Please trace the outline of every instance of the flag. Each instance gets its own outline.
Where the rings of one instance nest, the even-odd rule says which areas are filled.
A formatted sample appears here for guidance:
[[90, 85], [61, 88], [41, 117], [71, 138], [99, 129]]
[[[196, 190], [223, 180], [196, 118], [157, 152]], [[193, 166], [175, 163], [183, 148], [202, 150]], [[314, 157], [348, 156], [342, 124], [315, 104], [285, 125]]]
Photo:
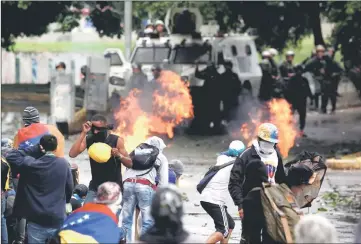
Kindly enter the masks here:
[[116, 216], [110, 209], [110, 208], [103, 204], [87, 203], [82, 207], [78, 209], [68, 216], [60, 230], [58, 234], [61, 244], [76, 243], [119, 243], [121, 236], [120, 228], [118, 226], [118, 220]]

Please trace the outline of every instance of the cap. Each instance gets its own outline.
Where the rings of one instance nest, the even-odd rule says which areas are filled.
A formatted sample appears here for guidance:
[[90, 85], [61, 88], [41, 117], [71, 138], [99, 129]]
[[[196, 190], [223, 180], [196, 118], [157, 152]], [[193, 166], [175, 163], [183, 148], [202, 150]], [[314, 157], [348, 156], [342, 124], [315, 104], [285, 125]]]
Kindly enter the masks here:
[[95, 200], [96, 203], [105, 204], [110, 204], [114, 203], [118, 201], [120, 196], [121, 196], [121, 192], [120, 187], [117, 183], [113, 182], [105, 182], [98, 187], [97, 194]]
[[171, 160], [169, 163], [169, 168], [173, 169], [176, 175], [180, 176], [181, 175], [184, 173], [184, 165], [181, 160], [180, 160], [174, 159], [176, 160]]
[[236, 141], [232, 141], [229, 146], [229, 149], [233, 149], [239, 151], [244, 150], [245, 148], [245, 146], [243, 142], [239, 140], [234, 140]]
[[25, 125], [29, 125], [33, 123], [39, 123], [40, 121], [39, 111], [35, 108], [35, 107], [29, 106], [25, 108], [22, 115], [23, 120], [25, 124]]

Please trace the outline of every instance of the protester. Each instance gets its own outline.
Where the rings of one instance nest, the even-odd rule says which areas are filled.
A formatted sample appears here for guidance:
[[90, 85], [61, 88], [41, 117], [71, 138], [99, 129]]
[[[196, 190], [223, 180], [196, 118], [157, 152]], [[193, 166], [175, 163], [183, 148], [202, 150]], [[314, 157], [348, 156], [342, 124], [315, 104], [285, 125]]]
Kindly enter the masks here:
[[40, 143], [22, 150], [13, 150], [9, 152], [6, 158], [10, 165], [14, 165], [19, 171], [21, 175], [19, 182], [17, 196], [14, 205], [14, 214], [19, 217], [27, 219], [27, 231], [29, 243], [43, 243], [60, 227], [64, 220], [65, 214], [65, 206], [70, 200], [72, 194], [73, 182], [68, 162], [63, 158], [57, 157], [54, 153], [57, 148], [57, 138], [53, 135], [45, 135], [40, 138]]
[[11, 183], [12, 179], [11, 174], [11, 170], [10, 166], [6, 160], [6, 156], [9, 150], [11, 150], [12, 145], [12, 141], [7, 138], [5, 138], [1, 140], [1, 192], [1, 243], [7, 243], [9, 242], [8, 235], [7, 222], [5, 216], [6, 207], [7, 203], [7, 194], [8, 192], [11, 188]]
[[[178, 187], [180, 179], [184, 172], [184, 165], [182, 161], [176, 159], [169, 161], [169, 183], [170, 183], [176, 184]], [[175, 178], [175, 183], [174, 183], [174, 179], [171, 183], [171, 177], [170, 178], [171, 173], [173, 175], [174, 172]], [[172, 176], [172, 179], [174, 178]]]
[[117, 207], [120, 203], [122, 199], [121, 194], [121, 190], [119, 184], [112, 182], [105, 182], [99, 186], [94, 203], [87, 203], [67, 217], [59, 231], [52, 237], [49, 243], [54, 244], [89, 243], [120, 243], [120, 241], [124, 236], [124, 231], [118, 227], [118, 220], [116, 215]]
[[151, 215], [154, 220], [154, 225], [149, 228], [140, 238], [140, 241], [144, 243], [162, 243], [166, 244], [171, 243], [205, 243], [201, 240], [192, 239], [189, 234], [184, 228], [182, 220], [184, 213], [183, 209], [182, 196], [178, 191], [177, 187], [170, 185], [166, 187], [160, 187], [155, 194], [154, 198], [151, 205]]
[[80, 185], [75, 186], [72, 197], [71, 198], [70, 203], [72, 207], [72, 211], [73, 211], [83, 206], [84, 201], [88, 192], [88, 188], [87, 186], [83, 184], [78, 184]]
[[[122, 217], [123, 226], [126, 231], [126, 241], [130, 242], [134, 241], [132, 237], [132, 229], [134, 212], [137, 204], [139, 207], [142, 218], [142, 224], [141, 233], [145, 233], [152, 225], [153, 221], [149, 213], [151, 203], [156, 187], [155, 179], [157, 175], [157, 170], [159, 173], [159, 186], [164, 186], [168, 185], [168, 161], [163, 152], [166, 146], [163, 140], [159, 137], [153, 136], [145, 141], [146, 144], [156, 147], [159, 151], [154, 167], [143, 170], [138, 170], [127, 168], [124, 174], [124, 185]], [[137, 215], [135, 219], [139, 219]]]
[[301, 218], [301, 219], [297, 224], [295, 228], [295, 243], [299, 244], [304, 243], [338, 243], [337, 231], [335, 227], [325, 218], [321, 216], [317, 215], [308, 215]]
[[42, 136], [46, 134], [52, 134], [57, 138], [58, 146], [54, 152], [57, 157], [64, 157], [64, 137], [58, 129], [53, 125], [51, 125], [40, 123], [40, 115], [38, 110], [31, 106], [29, 106], [24, 109], [22, 116], [24, 124], [24, 127], [19, 129], [17, 133], [14, 138], [14, 148], [19, 149], [24, 149], [30, 146], [37, 144]]
[[258, 130], [257, 139], [253, 141], [252, 146], [246, 149], [237, 159], [232, 168], [228, 189], [233, 200], [239, 211], [239, 215], [242, 220], [242, 238], [251, 243], [260, 243], [262, 238], [263, 242], [268, 243], [272, 242], [266, 230], [264, 216], [259, 191], [250, 191], [256, 187], [262, 187], [262, 182], [266, 181], [272, 183], [276, 183], [280, 184], [285, 182], [285, 173], [282, 160], [282, 157], [276, 148], [278, 141], [278, 130], [275, 125], [268, 123], [264, 123], [259, 126]]
[[122, 186], [121, 163], [126, 167], [131, 167], [132, 163], [127, 152], [124, 147], [123, 139], [109, 132], [109, 126], [105, 117], [101, 115], [94, 115], [91, 119], [82, 125], [82, 132], [71, 148], [69, 154], [70, 158], [75, 158], [86, 149], [88, 149], [88, 153], [91, 146], [96, 143], [103, 143], [111, 147], [111, 155], [101, 155], [105, 152], [95, 150], [94, 154], [97, 153], [101, 156], [105, 156], [109, 158], [105, 163], [99, 163], [91, 157], [89, 158], [92, 178], [89, 184], [89, 190], [85, 200], [85, 203], [93, 201], [95, 197], [98, 186], [107, 181], [118, 183], [122, 190]]
[[229, 214], [227, 210], [226, 201], [229, 196], [228, 187], [230, 176], [231, 171], [233, 164], [238, 156], [244, 151], [245, 147], [242, 141], [232, 141], [229, 146], [229, 149], [225, 152], [221, 153], [221, 155], [217, 157], [217, 161], [216, 166], [228, 164], [227, 166], [220, 169], [213, 177], [208, 183], [203, 190], [201, 194], [201, 200], [200, 202], [202, 207], [214, 221], [216, 232], [211, 235], [207, 240], [206, 243], [215, 243], [219, 242], [224, 243], [228, 243], [232, 232], [235, 226], [235, 223], [233, 219]]

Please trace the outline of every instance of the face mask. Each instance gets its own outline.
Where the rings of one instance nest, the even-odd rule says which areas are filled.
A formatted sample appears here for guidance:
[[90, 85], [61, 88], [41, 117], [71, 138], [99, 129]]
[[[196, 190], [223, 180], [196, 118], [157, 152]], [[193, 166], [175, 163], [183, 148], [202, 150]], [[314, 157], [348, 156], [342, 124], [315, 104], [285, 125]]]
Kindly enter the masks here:
[[[107, 137], [108, 133], [108, 128], [98, 127], [92, 126], [91, 133], [92, 133], [92, 137], [94, 142], [104, 142]], [[97, 130], [97, 133], [95, 133], [95, 130]]]
[[271, 154], [275, 151], [274, 146], [276, 144], [268, 142], [264, 141], [259, 141], [259, 143], [260, 151], [265, 154]]

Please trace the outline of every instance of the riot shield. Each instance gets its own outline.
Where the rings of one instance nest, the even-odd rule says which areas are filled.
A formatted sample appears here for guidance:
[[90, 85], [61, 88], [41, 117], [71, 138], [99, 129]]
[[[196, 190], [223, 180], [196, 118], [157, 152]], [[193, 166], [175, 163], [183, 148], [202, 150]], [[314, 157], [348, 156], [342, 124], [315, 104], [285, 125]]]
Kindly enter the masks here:
[[62, 71], [58, 71], [51, 79], [51, 87], [50, 91], [51, 95], [50, 101], [51, 105], [51, 115], [53, 122], [65, 122], [69, 123], [74, 120], [75, 110], [75, 87], [73, 74], [69, 74]]
[[86, 77], [85, 92], [85, 107], [87, 111], [103, 112], [107, 112], [108, 93], [109, 75], [110, 64], [110, 60], [102, 57], [89, 57], [87, 62], [88, 68]]

